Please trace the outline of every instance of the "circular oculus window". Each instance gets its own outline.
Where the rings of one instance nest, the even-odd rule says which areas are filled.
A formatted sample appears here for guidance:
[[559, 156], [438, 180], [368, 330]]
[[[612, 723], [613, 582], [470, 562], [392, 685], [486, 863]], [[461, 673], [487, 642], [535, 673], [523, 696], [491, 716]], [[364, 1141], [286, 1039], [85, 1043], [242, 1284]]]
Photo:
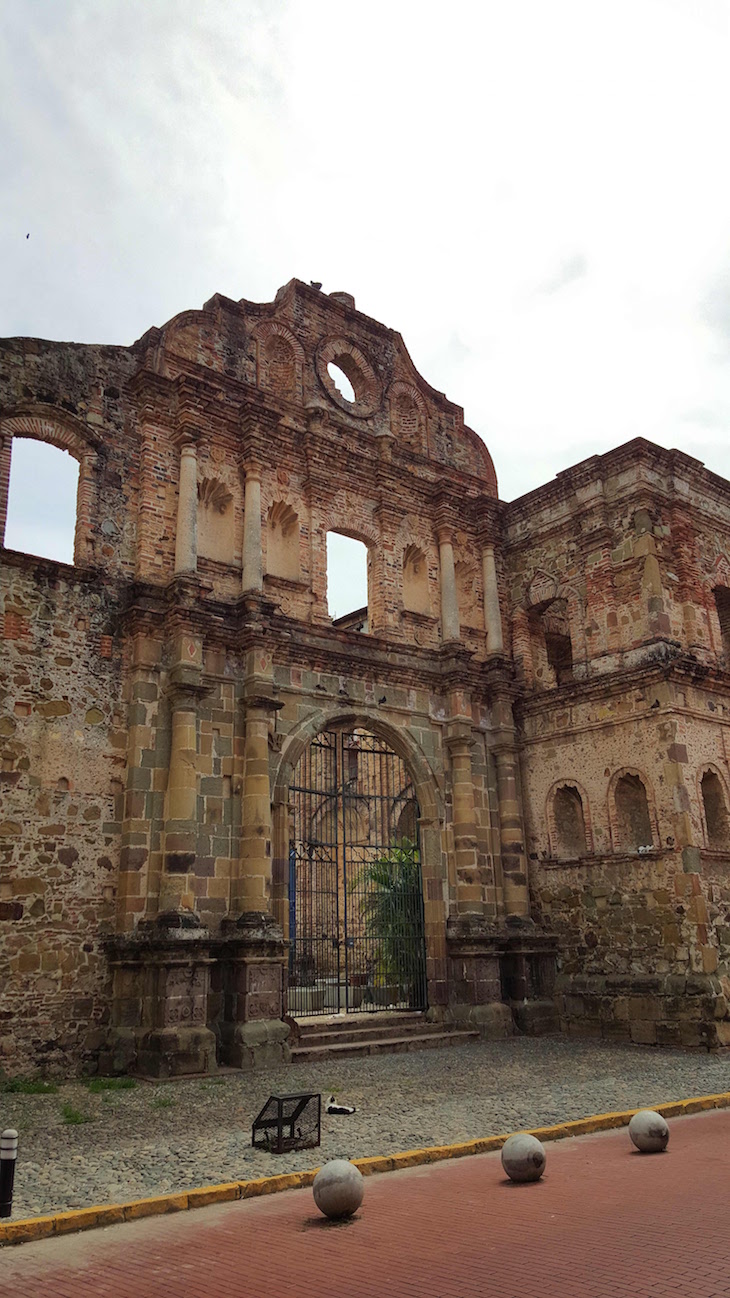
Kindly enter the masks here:
[[316, 366], [319, 379], [331, 400], [346, 412], [357, 417], [367, 417], [374, 413], [380, 401], [380, 388], [374, 371], [360, 349], [346, 339], [333, 339], [323, 342], [318, 350]]

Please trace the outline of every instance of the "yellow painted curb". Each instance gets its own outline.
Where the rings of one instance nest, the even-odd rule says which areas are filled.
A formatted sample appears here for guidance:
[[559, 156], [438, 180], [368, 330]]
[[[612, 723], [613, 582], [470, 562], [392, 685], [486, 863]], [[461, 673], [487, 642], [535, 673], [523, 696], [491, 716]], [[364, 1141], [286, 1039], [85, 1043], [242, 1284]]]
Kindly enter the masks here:
[[[319, 1168], [245, 1181], [233, 1182], [118, 1204], [103, 1205], [0, 1224], [0, 1246], [24, 1243], [59, 1235], [220, 1203], [254, 1198], [311, 1185]], [[364, 1176], [382, 1173], [499, 1150], [508, 1138], [508, 1133], [450, 1145], [436, 1146], [352, 1160]], [[549, 1127], [532, 1128], [530, 1133], [544, 1142], [595, 1133], [627, 1125], [638, 1109], [595, 1115]], [[714, 1109], [730, 1108], [730, 1091], [649, 1106], [668, 1119]]]

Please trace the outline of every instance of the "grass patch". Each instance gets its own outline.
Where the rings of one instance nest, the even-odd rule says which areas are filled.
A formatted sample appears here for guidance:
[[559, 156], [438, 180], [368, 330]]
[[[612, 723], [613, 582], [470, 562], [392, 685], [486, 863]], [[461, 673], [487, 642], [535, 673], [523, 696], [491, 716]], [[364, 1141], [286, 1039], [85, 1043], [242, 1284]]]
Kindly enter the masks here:
[[67, 1125], [79, 1125], [90, 1121], [90, 1116], [77, 1109], [69, 1103], [64, 1103], [61, 1110], [62, 1116], [62, 1122]]
[[109, 1091], [117, 1091], [130, 1090], [136, 1088], [138, 1082], [133, 1078], [124, 1076], [122, 1077], [111, 1077], [107, 1078], [101, 1077], [90, 1079], [86, 1084], [89, 1093], [94, 1094], [98, 1094]]
[[203, 1083], [203, 1085], [208, 1086], [220, 1086], [225, 1085], [225, 1079], [221, 1077], [211, 1077], [213, 1078], [206, 1079]]
[[0, 1081], [0, 1094], [22, 1094], [26, 1095], [49, 1094], [55, 1094], [58, 1088], [54, 1083], [36, 1079], [5, 1079]]
[[175, 1102], [173, 1098], [169, 1096], [157, 1096], [152, 1101], [152, 1107], [159, 1110], [168, 1109], [174, 1106]]

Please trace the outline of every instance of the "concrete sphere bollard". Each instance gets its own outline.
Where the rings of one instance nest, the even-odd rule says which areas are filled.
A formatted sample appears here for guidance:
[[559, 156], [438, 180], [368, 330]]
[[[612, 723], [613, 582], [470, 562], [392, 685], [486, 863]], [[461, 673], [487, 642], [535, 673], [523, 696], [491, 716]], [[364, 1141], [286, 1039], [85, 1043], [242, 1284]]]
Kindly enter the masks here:
[[361, 1205], [364, 1195], [364, 1179], [360, 1171], [350, 1162], [344, 1159], [336, 1159], [327, 1163], [318, 1171], [313, 1183], [313, 1195], [316, 1206], [324, 1215], [331, 1219], [345, 1218], [353, 1215]]
[[651, 1110], [641, 1110], [631, 1118], [628, 1129], [631, 1140], [636, 1148], [642, 1152], [661, 1152], [665, 1150], [669, 1139], [669, 1128], [667, 1123], [661, 1115]]
[[503, 1168], [508, 1177], [515, 1182], [536, 1182], [543, 1174], [546, 1164], [546, 1152], [541, 1142], [536, 1138], [526, 1133], [519, 1133], [509, 1137], [502, 1148], [501, 1159]]

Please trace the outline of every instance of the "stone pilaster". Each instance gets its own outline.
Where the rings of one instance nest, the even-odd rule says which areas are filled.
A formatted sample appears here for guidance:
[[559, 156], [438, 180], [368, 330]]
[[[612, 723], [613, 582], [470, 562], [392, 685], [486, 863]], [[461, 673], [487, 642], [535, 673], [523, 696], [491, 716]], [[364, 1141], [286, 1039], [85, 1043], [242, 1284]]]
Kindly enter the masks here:
[[528, 877], [519, 782], [518, 758], [511, 702], [508, 695], [497, 695], [493, 704], [494, 736], [492, 746], [496, 761], [504, 915], [529, 916], [530, 910]]
[[184, 440], [180, 448], [179, 488], [177, 514], [175, 549], [175, 575], [193, 575], [197, 569], [197, 518], [198, 500], [197, 477], [197, 454], [195, 442], [191, 439]]
[[269, 735], [275, 713], [282, 704], [267, 695], [252, 694], [244, 699], [244, 764], [241, 803], [241, 834], [238, 870], [232, 891], [231, 908], [234, 914], [270, 915], [272, 894], [272, 821], [269, 767]]
[[460, 641], [460, 628], [452, 534], [449, 528], [441, 527], [438, 532], [440, 575], [441, 620], [442, 643], [456, 642]]
[[445, 737], [445, 744], [450, 754], [451, 762], [453, 829], [456, 884], [456, 914], [482, 914], [482, 891], [478, 868], [477, 834], [471, 750], [472, 746], [471, 722], [463, 718], [449, 723]]
[[174, 646], [175, 664], [171, 670], [168, 691], [170, 707], [170, 753], [165, 805], [163, 865], [159, 904], [160, 912], [178, 908], [194, 909], [194, 898], [191, 881], [195, 871], [198, 830], [198, 700], [207, 691], [202, 682], [202, 645], [198, 637], [180, 635]]

